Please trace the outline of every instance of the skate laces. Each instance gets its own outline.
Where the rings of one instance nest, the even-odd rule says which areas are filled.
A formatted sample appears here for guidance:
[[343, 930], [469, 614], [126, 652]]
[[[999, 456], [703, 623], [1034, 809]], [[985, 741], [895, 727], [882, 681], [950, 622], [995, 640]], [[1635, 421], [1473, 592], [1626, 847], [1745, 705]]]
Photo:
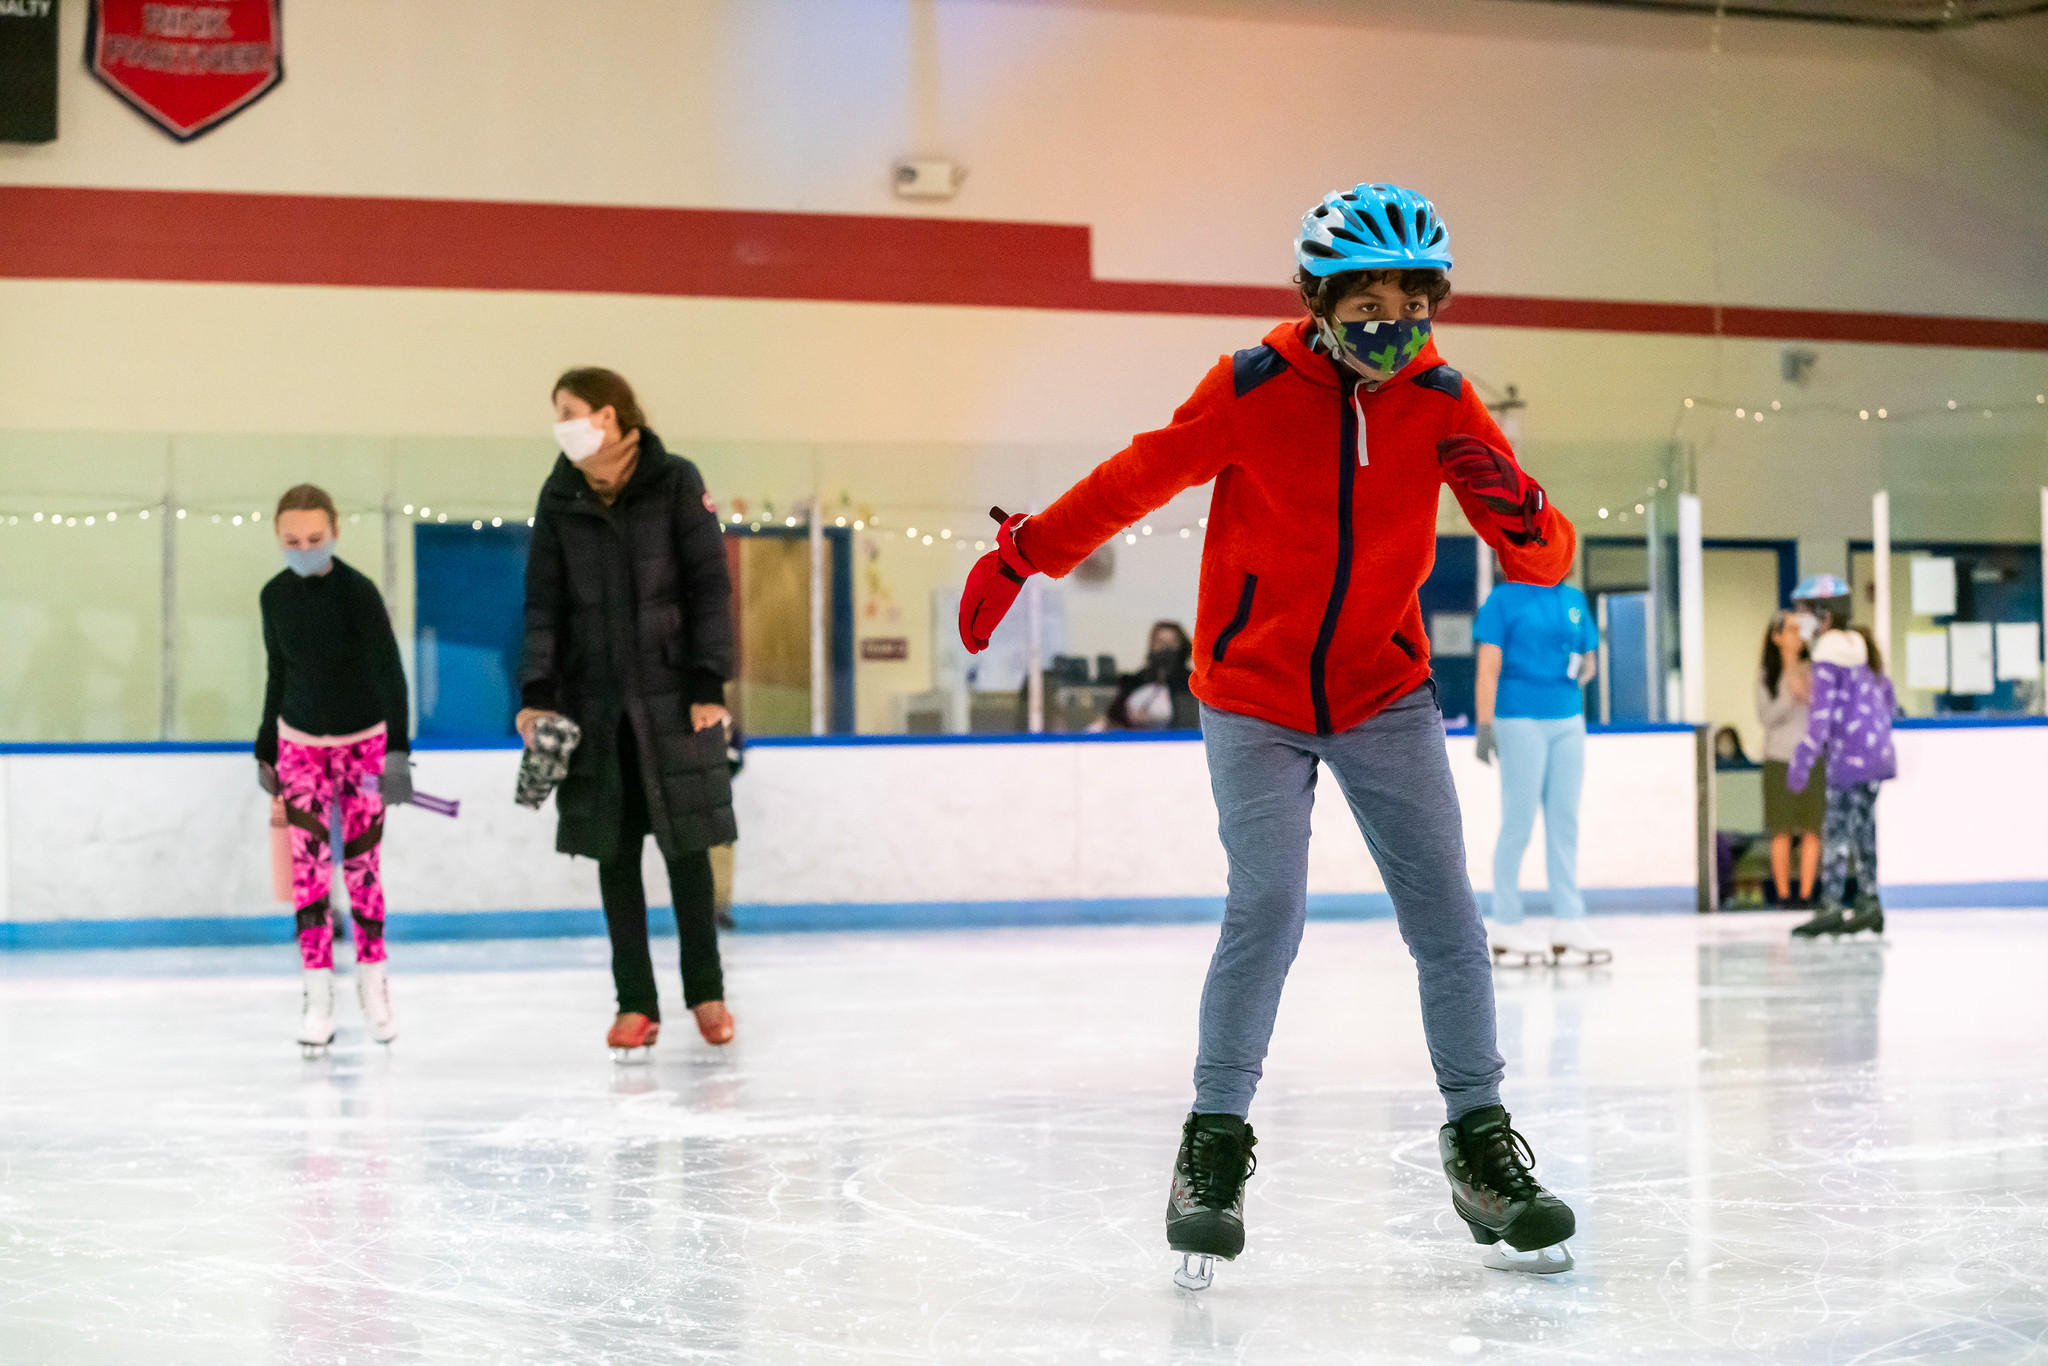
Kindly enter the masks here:
[[1243, 1127], [1241, 1144], [1226, 1133], [1196, 1128], [1192, 1116], [1184, 1127], [1189, 1149], [1188, 1178], [1195, 1202], [1205, 1208], [1226, 1208], [1234, 1206], [1244, 1184], [1256, 1170], [1255, 1136], [1249, 1125]]
[[1540, 1188], [1533, 1176], [1534, 1154], [1526, 1139], [1505, 1122], [1495, 1127], [1470, 1136], [1475, 1151], [1473, 1165], [1484, 1182], [1499, 1193], [1507, 1195], [1520, 1195], [1532, 1193]]

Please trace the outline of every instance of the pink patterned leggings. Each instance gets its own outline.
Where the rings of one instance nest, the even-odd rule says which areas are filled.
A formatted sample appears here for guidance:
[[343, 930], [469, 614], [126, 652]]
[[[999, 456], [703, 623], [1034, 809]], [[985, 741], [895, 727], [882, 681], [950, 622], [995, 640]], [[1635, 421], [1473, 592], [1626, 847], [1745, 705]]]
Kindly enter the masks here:
[[364, 792], [364, 779], [382, 773], [387, 739], [380, 733], [346, 746], [311, 746], [279, 738], [277, 767], [291, 834], [293, 899], [303, 964], [308, 969], [334, 966], [330, 900], [332, 871], [328, 813], [337, 802], [342, 816], [343, 870], [356, 931], [357, 961], [369, 963], [384, 961], [384, 900], [379, 871], [379, 845], [383, 831], [383, 801], [374, 791]]

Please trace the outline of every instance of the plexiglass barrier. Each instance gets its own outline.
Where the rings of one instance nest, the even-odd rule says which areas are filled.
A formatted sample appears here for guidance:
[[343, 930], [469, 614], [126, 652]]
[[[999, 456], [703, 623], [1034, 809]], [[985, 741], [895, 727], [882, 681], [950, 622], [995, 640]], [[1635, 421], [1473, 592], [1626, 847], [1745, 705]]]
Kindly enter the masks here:
[[[260, 713], [265, 666], [256, 593], [280, 565], [269, 521], [279, 493], [301, 480], [327, 487], [342, 508], [341, 554], [384, 588], [410, 675], [420, 731], [444, 739], [506, 735], [516, 686], [516, 605], [524, 526], [555, 456], [545, 441], [499, 438], [0, 432], [0, 739], [16, 741], [237, 740], [252, 735]], [[1040, 725], [1055, 732], [1099, 725], [1120, 677], [1141, 666], [1157, 621], [1192, 627], [1210, 491], [1197, 487], [1116, 536], [1083, 568], [1060, 582], [1035, 582], [986, 654], [967, 656], [955, 630], [959, 584], [995, 532], [990, 512], [1040, 509], [1113, 451], [1105, 446], [673, 442], [702, 471], [727, 532], [745, 649], [731, 699], [752, 734], [1013, 731], [1029, 728], [1035, 662]], [[1861, 604], [1871, 602], [1871, 495], [1891, 492], [1893, 615], [1889, 656], [1909, 712], [2039, 710], [2040, 686], [2024, 674], [2021, 625], [2040, 619], [2040, 492], [2048, 473], [2048, 414], [1927, 414], [1909, 419], [1782, 411], [1760, 423], [1701, 405], [1670, 442], [1521, 444], [1522, 456], [1581, 530], [1577, 580], [1608, 615], [1610, 666], [1589, 696], [1589, 715], [1616, 721], [1672, 718], [1678, 668], [1677, 495], [1697, 491], [1707, 507], [1708, 653], [1711, 721], [1743, 712], [1764, 622], [1778, 598], [1771, 547], [1839, 538]], [[1438, 513], [1441, 564], [1423, 593], [1445, 684], [1468, 663], [1460, 632], [1480, 593], [1470, 530], [1447, 495]], [[1754, 603], [1716, 587], [1736, 554], [1710, 548], [1729, 534], [1757, 536]], [[1943, 637], [1944, 689], [1926, 688], [1935, 634]], [[1990, 627], [1992, 688], [1961, 691], [1981, 682], [1981, 626]], [[1956, 603], [1927, 595], [1943, 571], [1954, 573]], [[813, 642], [812, 583], [822, 598]]]
[[[0, 432], [0, 738], [11, 741], [234, 740], [252, 736], [260, 718], [266, 665], [256, 595], [281, 566], [270, 521], [279, 494], [299, 481], [327, 488], [341, 509], [339, 554], [383, 588], [408, 670], [419, 731], [443, 740], [508, 736], [516, 689], [517, 631], [506, 610], [520, 598], [525, 526], [556, 454], [542, 440]], [[1041, 508], [1110, 452], [1092, 447], [676, 442], [670, 447], [699, 466], [726, 530], [743, 646], [731, 699], [750, 733], [1018, 730], [1028, 726], [1024, 604], [988, 655], [967, 657], [954, 627], [960, 582], [995, 534], [989, 511]], [[1037, 632], [1049, 728], [1081, 728], [1100, 717], [1099, 679], [1138, 667], [1155, 620], [1192, 621], [1208, 494], [1197, 488], [1121, 535], [1084, 571], [1038, 593]], [[815, 654], [811, 605], [814, 582], [822, 598]]]

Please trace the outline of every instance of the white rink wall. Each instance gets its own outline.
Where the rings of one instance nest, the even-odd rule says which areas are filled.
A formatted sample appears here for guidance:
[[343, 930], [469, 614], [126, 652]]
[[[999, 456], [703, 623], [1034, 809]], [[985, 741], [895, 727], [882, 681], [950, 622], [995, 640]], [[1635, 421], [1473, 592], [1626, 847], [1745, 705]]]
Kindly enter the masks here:
[[[1042, 741], [756, 743], [736, 788], [742, 839], [737, 849], [736, 902], [762, 911], [761, 924], [867, 925], [875, 908], [926, 908], [924, 923], [968, 924], [1026, 903], [1048, 918], [1141, 918], [1195, 914], [1224, 894], [1226, 869], [1199, 741], [1063, 739]], [[124, 752], [0, 752], [0, 924], [52, 927], [61, 923], [277, 917], [284, 909], [268, 899], [267, 806], [245, 752], [178, 752], [144, 747]], [[1897, 905], [2048, 905], [2048, 724], [1901, 728], [1901, 779], [1884, 787], [1879, 847], [1886, 894]], [[589, 911], [597, 907], [594, 866], [553, 853], [554, 816], [511, 803], [517, 750], [423, 750], [415, 763], [420, 788], [463, 801], [458, 821], [403, 808], [389, 818], [385, 870], [395, 934], [406, 916]], [[1597, 908], [1688, 909], [1697, 880], [1694, 740], [1688, 731], [1598, 733], [1590, 737], [1581, 830], [1580, 877]], [[1384, 908], [1383, 883], [1332, 782], [1319, 786], [1309, 886], [1318, 914], [1365, 914]], [[1496, 773], [1476, 763], [1469, 735], [1447, 740], [1464, 810], [1469, 874], [1487, 892], [1499, 806]], [[1523, 864], [1524, 888], [1543, 886], [1540, 831]], [[649, 843], [648, 872], [652, 900], [667, 886]], [[21, 931], [0, 943], [42, 941]]]

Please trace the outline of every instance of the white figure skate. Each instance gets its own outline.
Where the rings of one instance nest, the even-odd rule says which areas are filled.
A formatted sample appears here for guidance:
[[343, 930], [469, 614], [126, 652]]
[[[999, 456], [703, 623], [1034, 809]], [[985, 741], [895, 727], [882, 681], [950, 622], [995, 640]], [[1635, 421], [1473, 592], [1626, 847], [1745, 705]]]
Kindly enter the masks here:
[[355, 968], [356, 986], [359, 1002], [373, 1039], [380, 1044], [390, 1044], [398, 1033], [390, 997], [386, 962], [358, 963]]
[[297, 1037], [304, 1058], [312, 1060], [326, 1055], [335, 1035], [333, 974], [331, 969], [304, 969], [302, 983], [302, 1018]]
[[1518, 966], [1547, 965], [1550, 961], [1550, 949], [1543, 936], [1537, 933], [1525, 922], [1510, 924], [1489, 920], [1486, 924], [1489, 951], [1496, 966]]
[[1613, 951], [1584, 917], [1553, 919], [1550, 923], [1549, 943], [1559, 963], [1563, 962], [1568, 952], [1582, 954], [1585, 964], [1590, 965], [1612, 961]]

